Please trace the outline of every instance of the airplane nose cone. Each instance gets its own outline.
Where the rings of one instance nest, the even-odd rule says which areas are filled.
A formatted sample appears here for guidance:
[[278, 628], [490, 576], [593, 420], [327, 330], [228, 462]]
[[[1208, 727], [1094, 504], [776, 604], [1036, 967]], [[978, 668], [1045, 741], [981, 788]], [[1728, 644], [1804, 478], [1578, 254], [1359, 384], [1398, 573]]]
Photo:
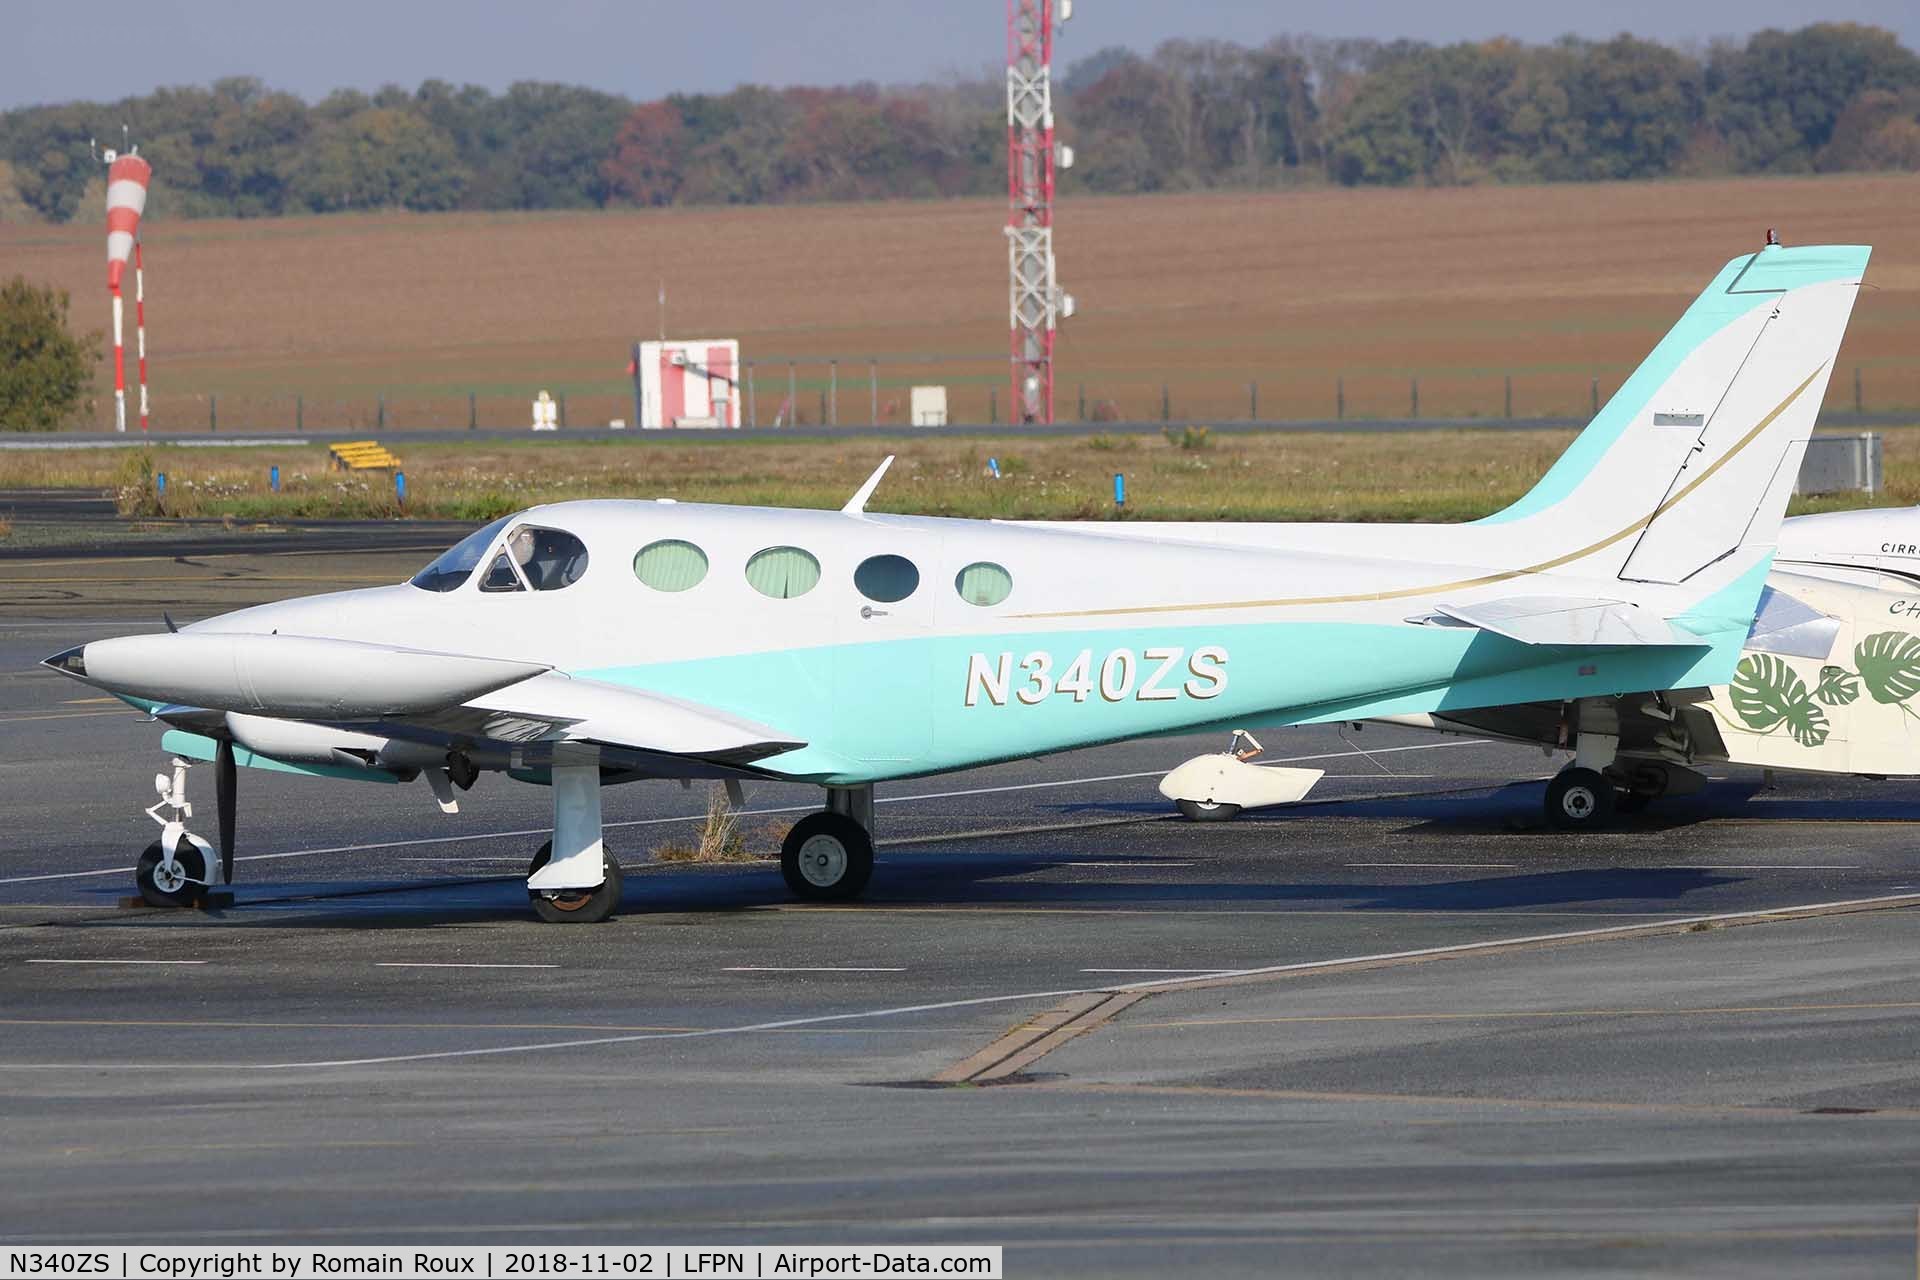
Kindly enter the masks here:
[[44, 659], [41, 664], [57, 671], [84, 680], [87, 674], [84, 658], [85, 645], [79, 645], [68, 649]]

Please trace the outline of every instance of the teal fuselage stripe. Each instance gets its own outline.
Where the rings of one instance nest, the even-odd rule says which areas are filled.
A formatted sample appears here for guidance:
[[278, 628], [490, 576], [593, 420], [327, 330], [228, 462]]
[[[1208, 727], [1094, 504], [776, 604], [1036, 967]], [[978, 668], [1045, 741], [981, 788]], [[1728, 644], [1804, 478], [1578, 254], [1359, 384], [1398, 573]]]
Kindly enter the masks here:
[[[1142, 626], [973, 636], [934, 636], [578, 671], [584, 677], [667, 694], [748, 717], [808, 741], [807, 747], [760, 762], [771, 773], [841, 786], [948, 770], [1112, 741], [1229, 725], [1287, 725], [1712, 685], [1731, 678], [1769, 565], [1764, 561], [1683, 618], [1702, 644], [1608, 649], [1539, 648], [1468, 628], [1325, 622]], [[1058, 682], [1081, 652], [1091, 653], [1090, 688], [1081, 698], [1058, 690], [1029, 705], [1016, 695], [1036, 687], [1019, 665], [1030, 654], [1045, 653], [1051, 679]], [[1101, 689], [1101, 665], [1117, 650], [1133, 654], [1133, 679], [1127, 696], [1110, 700]], [[1188, 665], [1202, 647], [1225, 648], [1225, 686], [1212, 698], [1191, 696], [1210, 685]], [[1142, 657], [1149, 648], [1182, 651], [1157, 687], [1177, 691], [1173, 699], [1144, 701], [1134, 695], [1161, 664]], [[1006, 701], [996, 704], [974, 679], [974, 705], [967, 706], [970, 669], [996, 671], [1002, 653], [1010, 657]]]

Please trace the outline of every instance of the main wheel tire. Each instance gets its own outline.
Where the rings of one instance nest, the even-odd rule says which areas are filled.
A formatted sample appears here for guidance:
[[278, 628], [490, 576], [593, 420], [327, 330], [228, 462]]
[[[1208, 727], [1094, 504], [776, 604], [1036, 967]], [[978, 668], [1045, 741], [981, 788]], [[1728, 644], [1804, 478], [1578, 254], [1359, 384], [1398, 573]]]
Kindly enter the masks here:
[[141, 855], [136, 866], [136, 884], [140, 895], [150, 906], [171, 908], [190, 907], [203, 890], [206, 873], [205, 861], [198, 848], [183, 837], [177, 847], [175, 857], [179, 872], [170, 874], [161, 870], [165, 853], [160, 843], [151, 844]]
[[1672, 786], [1673, 772], [1671, 767], [1661, 762], [1642, 763], [1628, 771], [1618, 795], [1616, 811], [1623, 814], [1636, 814], [1644, 811], [1653, 803], [1666, 795]]
[[[623, 890], [623, 877], [618, 861], [609, 854], [604, 855], [603, 865], [605, 878], [599, 886], [589, 889], [572, 889], [543, 892], [529, 889], [529, 901], [537, 917], [547, 923], [591, 924], [603, 922], [612, 917], [619, 907]], [[537, 852], [527, 869], [529, 878], [551, 860], [552, 843], [549, 839]]]
[[844, 901], [860, 896], [870, 879], [873, 867], [873, 849], [870, 834], [850, 817], [835, 812], [818, 812], [798, 821], [782, 842], [781, 873], [793, 895], [806, 901]]
[[1221, 822], [1233, 819], [1242, 811], [1242, 806], [1226, 802], [1198, 801], [1183, 798], [1176, 800], [1176, 806], [1181, 814], [1191, 821], [1200, 822]]
[[1614, 813], [1616, 794], [1613, 784], [1597, 771], [1578, 767], [1569, 767], [1561, 771], [1548, 785], [1545, 801], [1545, 813], [1549, 825], [1559, 830], [1590, 830], [1604, 824]]

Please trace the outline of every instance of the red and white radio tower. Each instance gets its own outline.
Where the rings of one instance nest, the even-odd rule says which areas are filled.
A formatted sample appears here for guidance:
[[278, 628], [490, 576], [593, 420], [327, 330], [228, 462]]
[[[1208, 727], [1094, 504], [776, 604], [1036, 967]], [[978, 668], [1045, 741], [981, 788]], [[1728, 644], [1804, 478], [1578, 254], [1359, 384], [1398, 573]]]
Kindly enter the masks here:
[[1057, 320], [1073, 314], [1073, 299], [1058, 288], [1052, 242], [1052, 209], [1056, 169], [1071, 166], [1072, 149], [1055, 144], [1050, 82], [1053, 24], [1071, 17], [1072, 0], [1008, 0], [1008, 67], [1007, 76], [1010, 208], [1006, 234], [1009, 248], [1012, 405], [1020, 422], [1045, 424], [1053, 421], [1054, 348]]

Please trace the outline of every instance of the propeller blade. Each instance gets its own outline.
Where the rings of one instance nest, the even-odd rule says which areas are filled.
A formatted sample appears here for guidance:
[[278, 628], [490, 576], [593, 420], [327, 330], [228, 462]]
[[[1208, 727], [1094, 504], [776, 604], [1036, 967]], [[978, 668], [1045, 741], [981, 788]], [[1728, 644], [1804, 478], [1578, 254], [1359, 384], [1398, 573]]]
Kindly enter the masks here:
[[233, 744], [230, 740], [220, 739], [216, 755], [216, 787], [219, 845], [223, 884], [231, 884], [234, 855], [234, 833], [236, 810], [237, 769]]

